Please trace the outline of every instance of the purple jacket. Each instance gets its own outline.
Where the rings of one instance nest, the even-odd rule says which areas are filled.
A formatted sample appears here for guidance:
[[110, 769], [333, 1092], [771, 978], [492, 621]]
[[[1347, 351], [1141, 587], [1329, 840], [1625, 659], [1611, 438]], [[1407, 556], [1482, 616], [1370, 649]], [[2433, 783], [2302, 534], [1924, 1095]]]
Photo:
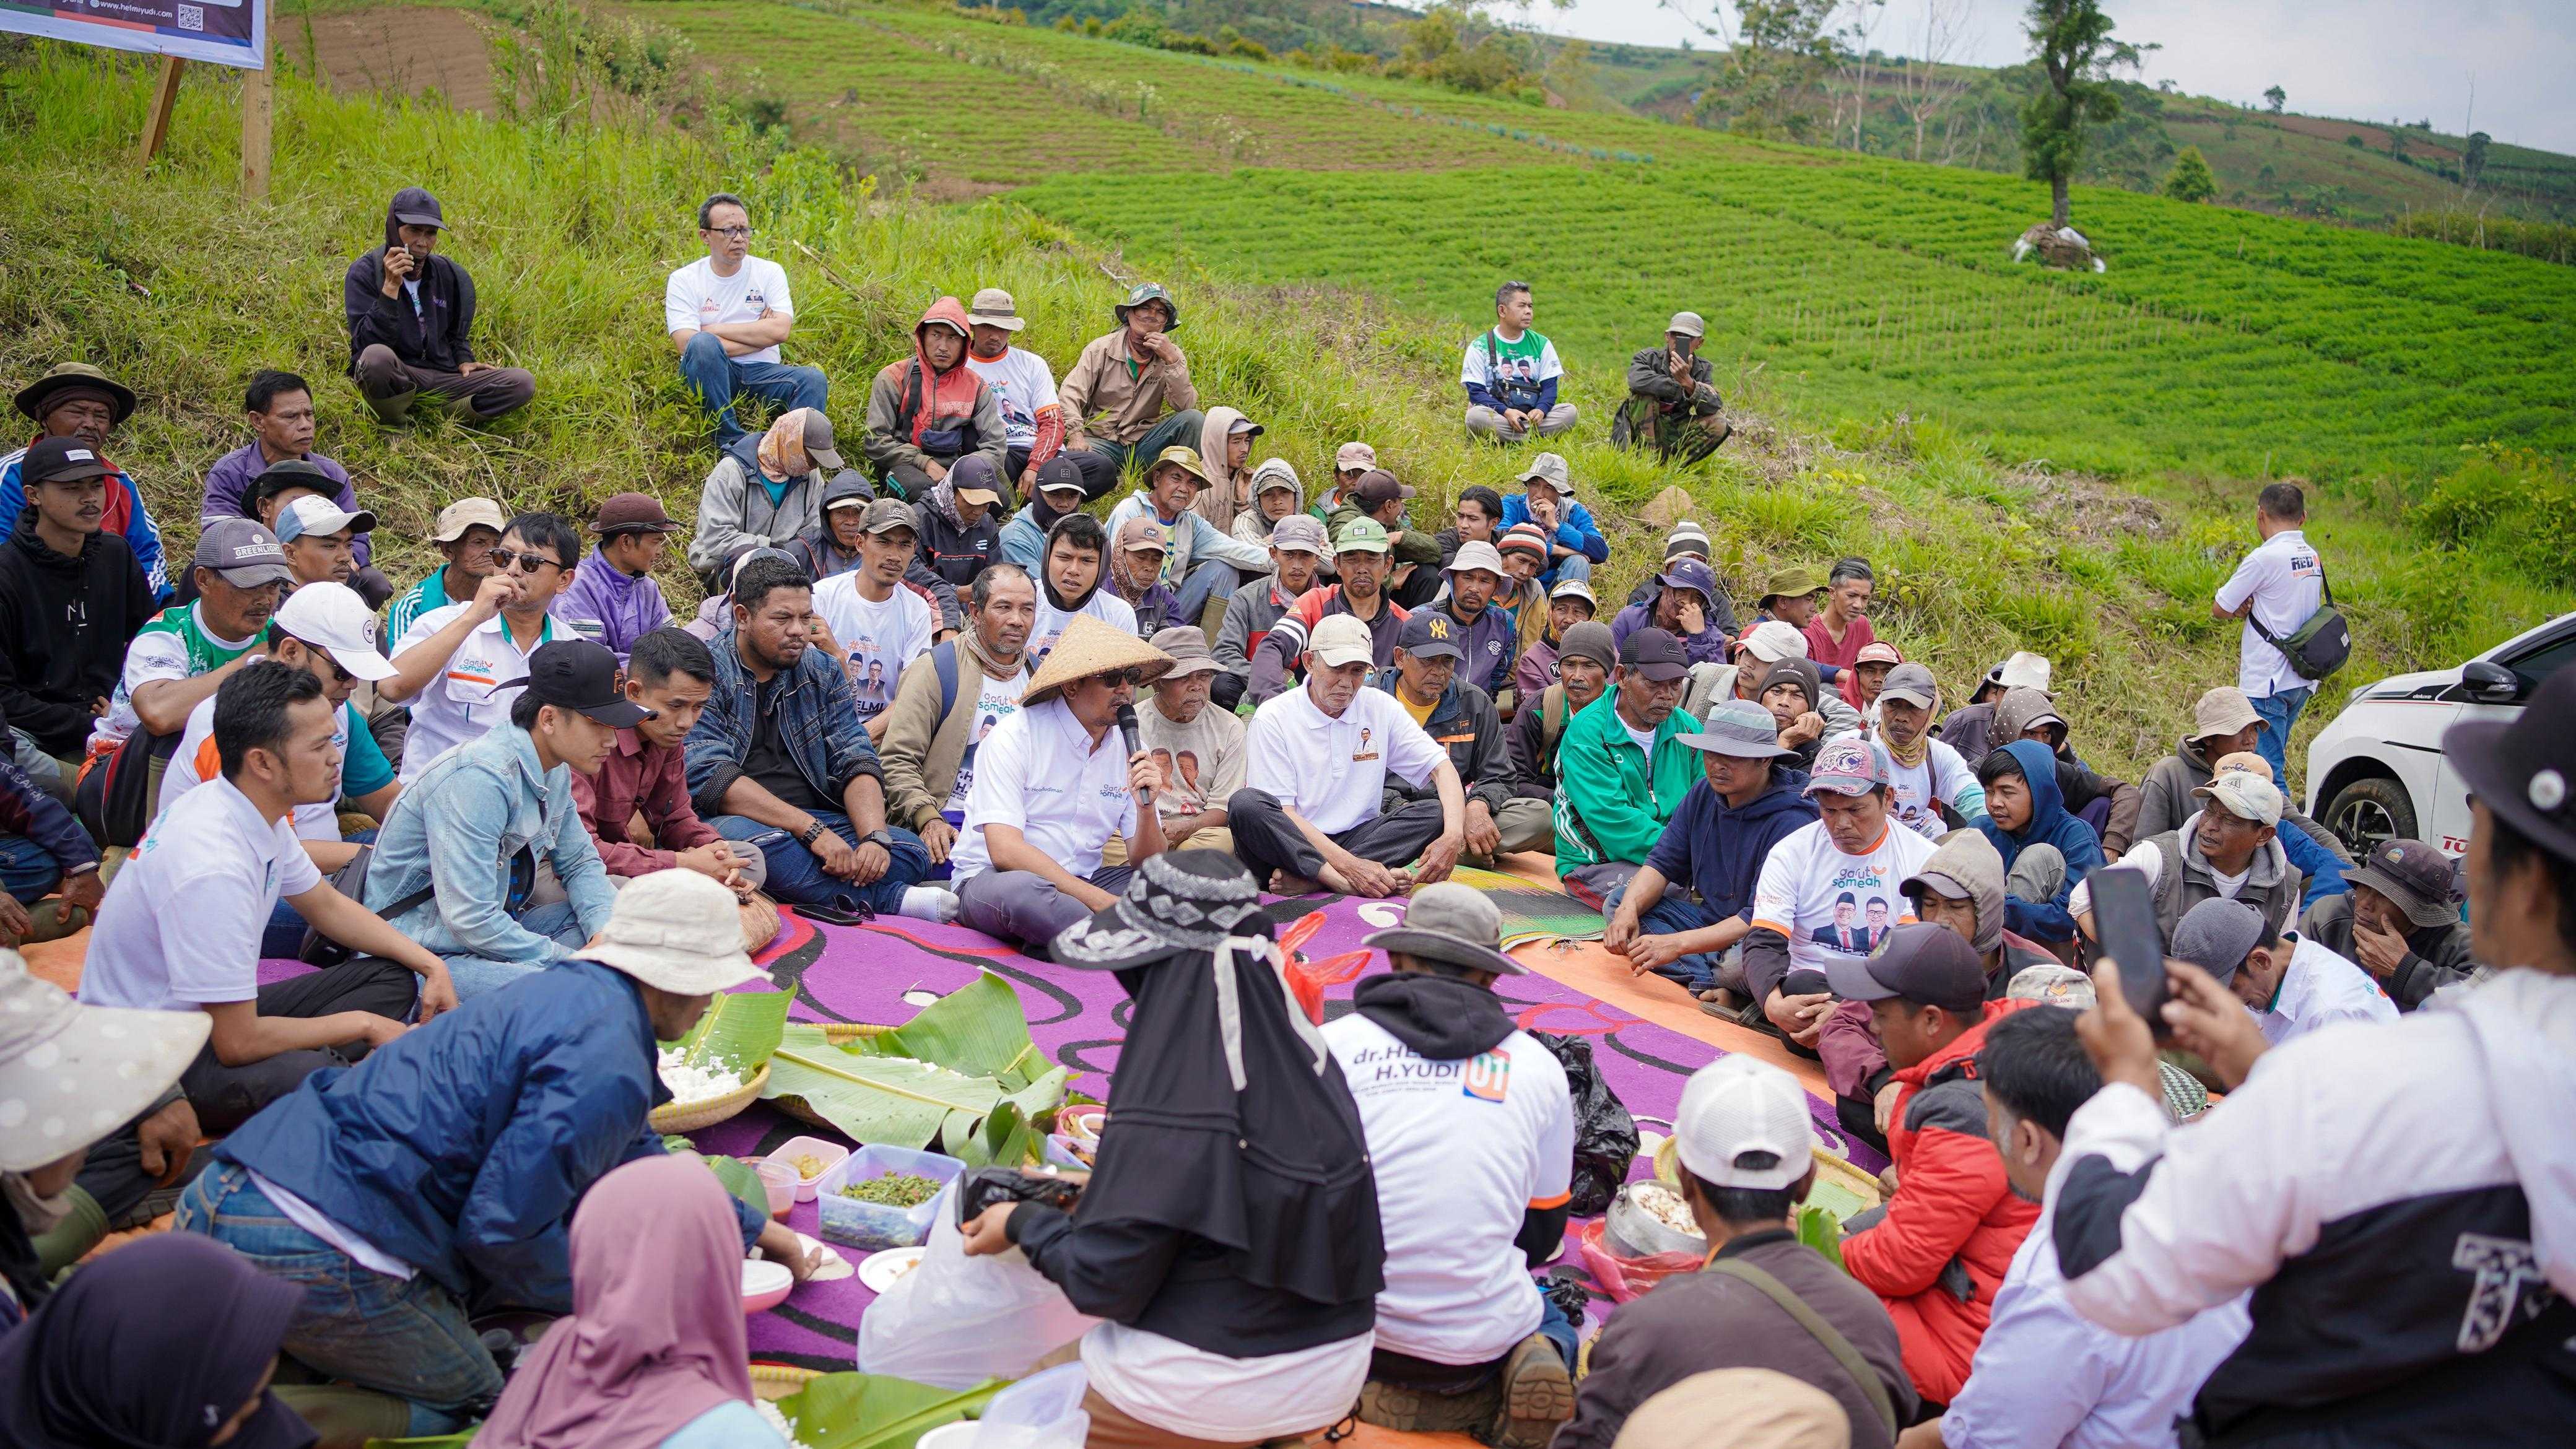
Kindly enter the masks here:
[[[1713, 623], [1698, 634], [1682, 638], [1687, 658], [1694, 663], [1724, 664], [1727, 660], [1728, 636]], [[1615, 617], [1611, 626], [1615, 646], [1623, 645], [1629, 635], [1652, 622], [1653, 604], [1632, 604], [1622, 609]]]
[[[269, 465], [256, 441], [221, 457], [205, 474], [200, 514], [202, 524], [222, 518], [248, 516], [244, 503], [249, 486]], [[315, 452], [303, 457], [339, 486], [333, 502], [345, 512], [357, 513], [361, 509], [345, 469], [334, 460]], [[370, 538], [365, 532], [352, 535], [352, 553], [359, 568], [369, 566], [372, 554]]]
[[612, 650], [623, 666], [637, 638], [672, 621], [672, 615], [656, 583], [649, 577], [635, 578], [618, 571], [597, 548], [581, 563], [571, 589], [548, 611]]

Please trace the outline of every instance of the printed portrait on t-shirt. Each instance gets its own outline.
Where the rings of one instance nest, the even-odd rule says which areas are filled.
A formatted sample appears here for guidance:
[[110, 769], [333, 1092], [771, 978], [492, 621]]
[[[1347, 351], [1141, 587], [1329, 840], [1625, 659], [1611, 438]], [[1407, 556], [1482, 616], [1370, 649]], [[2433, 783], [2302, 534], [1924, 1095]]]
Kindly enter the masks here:
[[1186, 788], [1194, 795], [1199, 789], [1199, 763], [1197, 755], [1192, 751], [1181, 751], [1177, 758], [1177, 766]]
[[1874, 952], [1879, 944], [1885, 939], [1891, 918], [1889, 904], [1885, 899], [1875, 897], [1868, 901], [1865, 910], [1867, 950]]
[[1827, 887], [1832, 891], [1832, 920], [1810, 929], [1808, 940], [1838, 953], [1861, 957], [1872, 953], [1904, 913], [1896, 896], [1895, 881], [1866, 861], [1843, 857]]

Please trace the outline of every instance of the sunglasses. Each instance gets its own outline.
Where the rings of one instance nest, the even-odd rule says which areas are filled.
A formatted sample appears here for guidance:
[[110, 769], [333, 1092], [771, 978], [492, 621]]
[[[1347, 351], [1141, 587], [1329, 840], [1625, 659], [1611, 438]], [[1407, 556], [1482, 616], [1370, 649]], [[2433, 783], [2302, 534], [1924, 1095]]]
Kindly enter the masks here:
[[1106, 686], [1112, 688], [1131, 686], [1141, 686], [1148, 682], [1149, 676], [1143, 669], [1129, 668], [1093, 676]]
[[534, 574], [547, 567], [561, 568], [565, 566], [560, 561], [532, 551], [516, 551], [504, 548], [493, 548], [488, 556], [498, 568], [529, 574]]

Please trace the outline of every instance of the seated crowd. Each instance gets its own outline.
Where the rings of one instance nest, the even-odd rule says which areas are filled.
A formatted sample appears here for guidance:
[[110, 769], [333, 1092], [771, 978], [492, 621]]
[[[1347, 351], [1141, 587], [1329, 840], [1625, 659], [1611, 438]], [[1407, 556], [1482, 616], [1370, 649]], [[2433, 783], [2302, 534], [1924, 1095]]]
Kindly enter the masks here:
[[[0, 953], [0, 1326], [6, 1442], [165, 1442], [146, 1423], [225, 1425], [188, 1443], [305, 1444], [267, 1380], [278, 1356], [364, 1393], [332, 1442], [484, 1426], [482, 1443], [760, 1444], [730, 1292], [699, 1302], [749, 1246], [810, 1273], [795, 1237], [663, 1155], [654, 1043], [684, 1034], [716, 991], [756, 980], [742, 918], [766, 899], [839, 925], [895, 914], [974, 928], [1060, 970], [1115, 970], [1134, 1003], [1114, 1100], [1126, 1133], [1073, 1212], [1003, 1205], [967, 1224], [968, 1253], [1016, 1250], [1101, 1325], [1082, 1344], [1096, 1444], [1245, 1445], [1297, 1438], [1344, 1419], [1563, 1449], [1688, 1442], [1695, 1412], [1836, 1427], [1799, 1445], [2166, 1444], [2255, 1321], [2235, 1291], [2125, 1338], [2070, 1300], [2101, 1247], [2048, 1229], [2074, 1116], [2106, 1081], [2089, 1034], [2094, 885], [2110, 869], [2142, 875], [2167, 942], [2261, 1050], [2350, 1022], [2397, 1023], [2480, 976], [2448, 856], [2424, 841], [2376, 841], [2362, 860], [2289, 804], [2281, 737], [2293, 717], [2267, 644], [2195, 702], [2188, 731], [2136, 786], [2089, 766], [2047, 658], [2015, 652], [1958, 696], [1872, 623], [1878, 577], [1864, 558], [1729, 579], [1700, 524], [1676, 522], [1632, 594], [1600, 604], [1614, 549], [1556, 451], [1457, 493], [1444, 528], [1370, 442], [1342, 442], [1317, 497], [1238, 408], [1201, 405], [1168, 291], [1135, 286], [1059, 382], [1004, 289], [935, 300], [872, 384], [850, 467], [822, 368], [785, 361], [795, 314], [785, 269], [751, 253], [749, 204], [719, 193], [696, 211], [705, 254], [668, 277], [665, 328], [716, 451], [689, 526], [643, 491], [610, 496], [586, 519], [449, 499], [424, 539], [440, 561], [407, 587], [377, 566], [384, 526], [319, 435], [314, 386], [281, 370], [248, 381], [248, 441], [206, 471], [198, 538], [175, 580], [138, 486], [102, 451], [138, 400], [96, 367], [62, 364], [16, 395], [37, 436], [0, 470], [0, 940], [13, 947], [93, 927], [77, 1004]], [[1493, 989], [1524, 970], [1463, 867], [1544, 871], [1604, 916], [1610, 956], [1819, 1068], [1830, 1113], [1780, 1067], [1733, 1054], [1691, 1076], [1672, 1128], [1678, 1186], [1709, 1259], [1617, 1312], [1584, 1357], [1576, 1318], [1531, 1275], [1565, 1240], [1576, 1123], [1566, 1070]], [[488, 421], [531, 402], [538, 379], [474, 353], [475, 290], [430, 193], [406, 187], [345, 284], [351, 382], [385, 427], [430, 404]], [[1262, 892], [1412, 898], [1350, 1012], [1316, 1031], [1255, 952]], [[1521, 283], [1463, 357], [1467, 431], [1503, 447], [1567, 435], [1580, 418]], [[1631, 360], [1610, 440], [1689, 466], [1730, 436], [1696, 314]], [[1845, 1225], [1838, 1270], [1791, 1231], [1817, 1179], [1818, 1113], [1895, 1164], [1887, 1201]], [[72, 1365], [107, 1313], [168, 1310], [154, 1334], [213, 1345], [149, 1385], [130, 1362]], [[2314, 557], [2231, 579], [2213, 610], [2260, 621], [2316, 608]], [[2167, 1059], [2154, 1075], [2177, 1121], [2246, 1080], [2237, 1049]], [[629, 1395], [634, 1378], [682, 1372], [629, 1336], [641, 1322], [691, 1335], [705, 1382]], [[470, 1324], [501, 1306], [558, 1320], [511, 1365]], [[174, 1210], [183, 1233], [56, 1278], [111, 1234]], [[681, 532], [705, 605], [677, 618], [656, 579]], [[2302, 501], [2275, 486], [2258, 507], [2265, 549], [2296, 533]], [[37, 1088], [84, 1092], [89, 1117], [29, 1119]], [[619, 1273], [641, 1245], [672, 1281]]]

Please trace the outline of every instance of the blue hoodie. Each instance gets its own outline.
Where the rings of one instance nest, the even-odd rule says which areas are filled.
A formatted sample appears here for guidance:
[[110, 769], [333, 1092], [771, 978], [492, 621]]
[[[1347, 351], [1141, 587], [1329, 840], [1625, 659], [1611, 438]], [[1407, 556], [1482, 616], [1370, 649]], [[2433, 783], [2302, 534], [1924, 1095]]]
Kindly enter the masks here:
[[1692, 785], [1645, 861], [1674, 885], [1696, 888], [1712, 917], [1737, 916], [1749, 922], [1757, 883], [1768, 853], [1783, 837], [1821, 818], [1817, 806], [1802, 794], [1808, 779], [1806, 773], [1774, 764], [1770, 787], [1741, 809], [1732, 808], [1704, 777]]
[[2050, 941], [2071, 939], [2077, 932], [2067, 904], [2073, 886], [2105, 863], [2098, 839], [2089, 824], [2065, 810], [2057, 781], [2056, 758], [2044, 744], [2022, 739], [2002, 748], [2020, 767], [2033, 801], [2032, 820], [2019, 832], [2004, 832], [1989, 813], [1975, 822], [2001, 856], [2008, 873], [2024, 847], [2043, 843], [2055, 846], [2065, 858], [2066, 876], [2054, 899], [2035, 903], [2008, 894], [2006, 930], [2030, 938]]

